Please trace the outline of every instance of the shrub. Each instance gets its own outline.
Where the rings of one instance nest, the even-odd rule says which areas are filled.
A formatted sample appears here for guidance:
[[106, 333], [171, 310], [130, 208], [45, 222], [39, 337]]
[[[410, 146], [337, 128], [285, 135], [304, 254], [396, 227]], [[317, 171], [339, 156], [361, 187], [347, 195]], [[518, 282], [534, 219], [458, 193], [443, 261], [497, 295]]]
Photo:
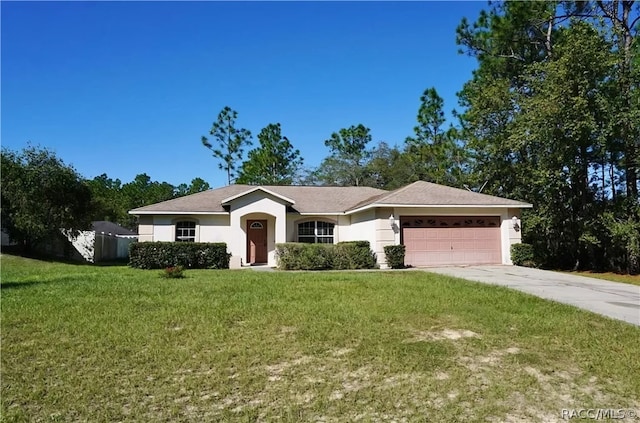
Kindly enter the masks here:
[[170, 267], [181, 266], [184, 268], [209, 268], [220, 269], [229, 267], [230, 254], [227, 253], [227, 247], [225, 243], [204, 243], [170, 242], [138, 242], [131, 244], [129, 253], [130, 259], [129, 263], [131, 267], [143, 269], [161, 269]]
[[333, 269], [368, 269], [375, 268], [377, 264], [376, 259], [376, 255], [371, 251], [369, 241], [349, 241], [345, 242], [340, 242], [334, 246], [334, 250]]
[[276, 252], [278, 259], [278, 267], [284, 270], [315, 270], [338, 269], [363, 269], [374, 268], [376, 264], [375, 254], [370, 249], [368, 241], [353, 241], [334, 244], [281, 243], [276, 245]]
[[529, 267], [537, 267], [535, 258], [534, 254], [534, 250], [532, 245], [524, 243], [520, 243], [511, 245], [511, 259], [514, 265]]
[[393, 269], [401, 269], [405, 267], [404, 263], [405, 253], [405, 245], [389, 245], [384, 247], [387, 265]]
[[278, 259], [278, 266], [284, 270], [316, 270], [331, 269], [333, 264], [333, 244], [284, 243], [276, 245], [276, 252]]
[[161, 274], [162, 277], [167, 278], [173, 279], [180, 278], [184, 278], [184, 268], [181, 266], [171, 266], [173, 267], [168, 267], [163, 270]]

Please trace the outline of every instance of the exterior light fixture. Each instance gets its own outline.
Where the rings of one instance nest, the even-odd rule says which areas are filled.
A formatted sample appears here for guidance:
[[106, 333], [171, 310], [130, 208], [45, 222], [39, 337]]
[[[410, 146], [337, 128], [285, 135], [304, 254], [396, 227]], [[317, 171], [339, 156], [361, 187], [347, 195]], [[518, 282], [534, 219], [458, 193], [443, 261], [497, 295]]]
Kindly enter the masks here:
[[392, 213], [389, 218], [389, 223], [392, 228], [394, 228], [395, 224], [396, 224], [396, 220], [394, 216], [393, 215]]
[[513, 228], [516, 232], [520, 230], [520, 222], [517, 216], [513, 216], [511, 220], [512, 220]]

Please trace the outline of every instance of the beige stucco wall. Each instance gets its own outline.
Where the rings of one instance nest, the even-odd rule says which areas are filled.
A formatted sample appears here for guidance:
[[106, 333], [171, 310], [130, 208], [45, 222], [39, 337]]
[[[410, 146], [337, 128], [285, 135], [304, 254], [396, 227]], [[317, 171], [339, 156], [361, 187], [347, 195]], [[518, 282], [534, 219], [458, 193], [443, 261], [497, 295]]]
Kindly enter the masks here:
[[370, 209], [351, 215], [351, 223], [349, 231], [349, 239], [343, 239], [343, 241], [369, 241], [371, 249], [377, 254], [376, 248], [377, 242], [377, 228], [376, 213], [375, 209]]
[[147, 242], [154, 241], [154, 229], [153, 216], [139, 216], [139, 223], [138, 230], [139, 238], [138, 238], [140, 242]]
[[[196, 242], [227, 242], [229, 235], [229, 215], [161, 215], [152, 217], [153, 224], [152, 229], [152, 237], [151, 241], [159, 241], [170, 242], [175, 241], [175, 225], [177, 221], [196, 221]], [[150, 239], [144, 239], [145, 242]]]
[[[375, 215], [376, 221], [376, 243], [371, 245], [373, 250], [376, 254], [378, 263], [382, 268], [386, 268], [386, 258], [384, 252], [384, 246], [391, 245], [395, 245], [399, 243], [399, 226], [395, 225], [393, 228], [390, 224], [389, 219], [394, 210], [391, 208], [378, 208]], [[398, 236], [396, 241], [396, 231]], [[396, 218], [398, 217], [394, 214]]]
[[236, 199], [230, 204], [230, 232], [227, 241], [229, 250], [232, 255], [232, 263], [237, 263], [237, 257], [241, 259], [242, 264], [247, 264], [247, 256], [246, 247], [247, 243], [246, 224], [247, 219], [267, 219], [267, 234], [268, 266], [276, 266], [275, 247], [276, 243], [286, 242], [286, 205], [283, 200], [260, 191], [251, 193]]

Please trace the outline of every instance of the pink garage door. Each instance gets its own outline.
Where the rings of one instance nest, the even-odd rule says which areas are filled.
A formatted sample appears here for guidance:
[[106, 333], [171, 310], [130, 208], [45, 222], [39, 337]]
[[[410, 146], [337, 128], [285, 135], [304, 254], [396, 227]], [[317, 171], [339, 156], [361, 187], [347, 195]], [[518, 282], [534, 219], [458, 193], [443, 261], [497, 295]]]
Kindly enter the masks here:
[[406, 247], [405, 264], [416, 266], [460, 265], [481, 264], [501, 264], [500, 218], [492, 216], [486, 217], [454, 217], [408, 216], [401, 217], [402, 237], [402, 242]]

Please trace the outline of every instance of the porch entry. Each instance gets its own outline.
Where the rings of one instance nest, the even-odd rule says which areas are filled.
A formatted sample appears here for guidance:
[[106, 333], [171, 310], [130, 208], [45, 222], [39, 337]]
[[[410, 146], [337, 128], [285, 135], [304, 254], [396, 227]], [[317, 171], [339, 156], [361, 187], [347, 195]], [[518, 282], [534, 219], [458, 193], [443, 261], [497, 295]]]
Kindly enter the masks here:
[[267, 239], [267, 220], [247, 220], [247, 262], [250, 264], [260, 264], [268, 262]]

